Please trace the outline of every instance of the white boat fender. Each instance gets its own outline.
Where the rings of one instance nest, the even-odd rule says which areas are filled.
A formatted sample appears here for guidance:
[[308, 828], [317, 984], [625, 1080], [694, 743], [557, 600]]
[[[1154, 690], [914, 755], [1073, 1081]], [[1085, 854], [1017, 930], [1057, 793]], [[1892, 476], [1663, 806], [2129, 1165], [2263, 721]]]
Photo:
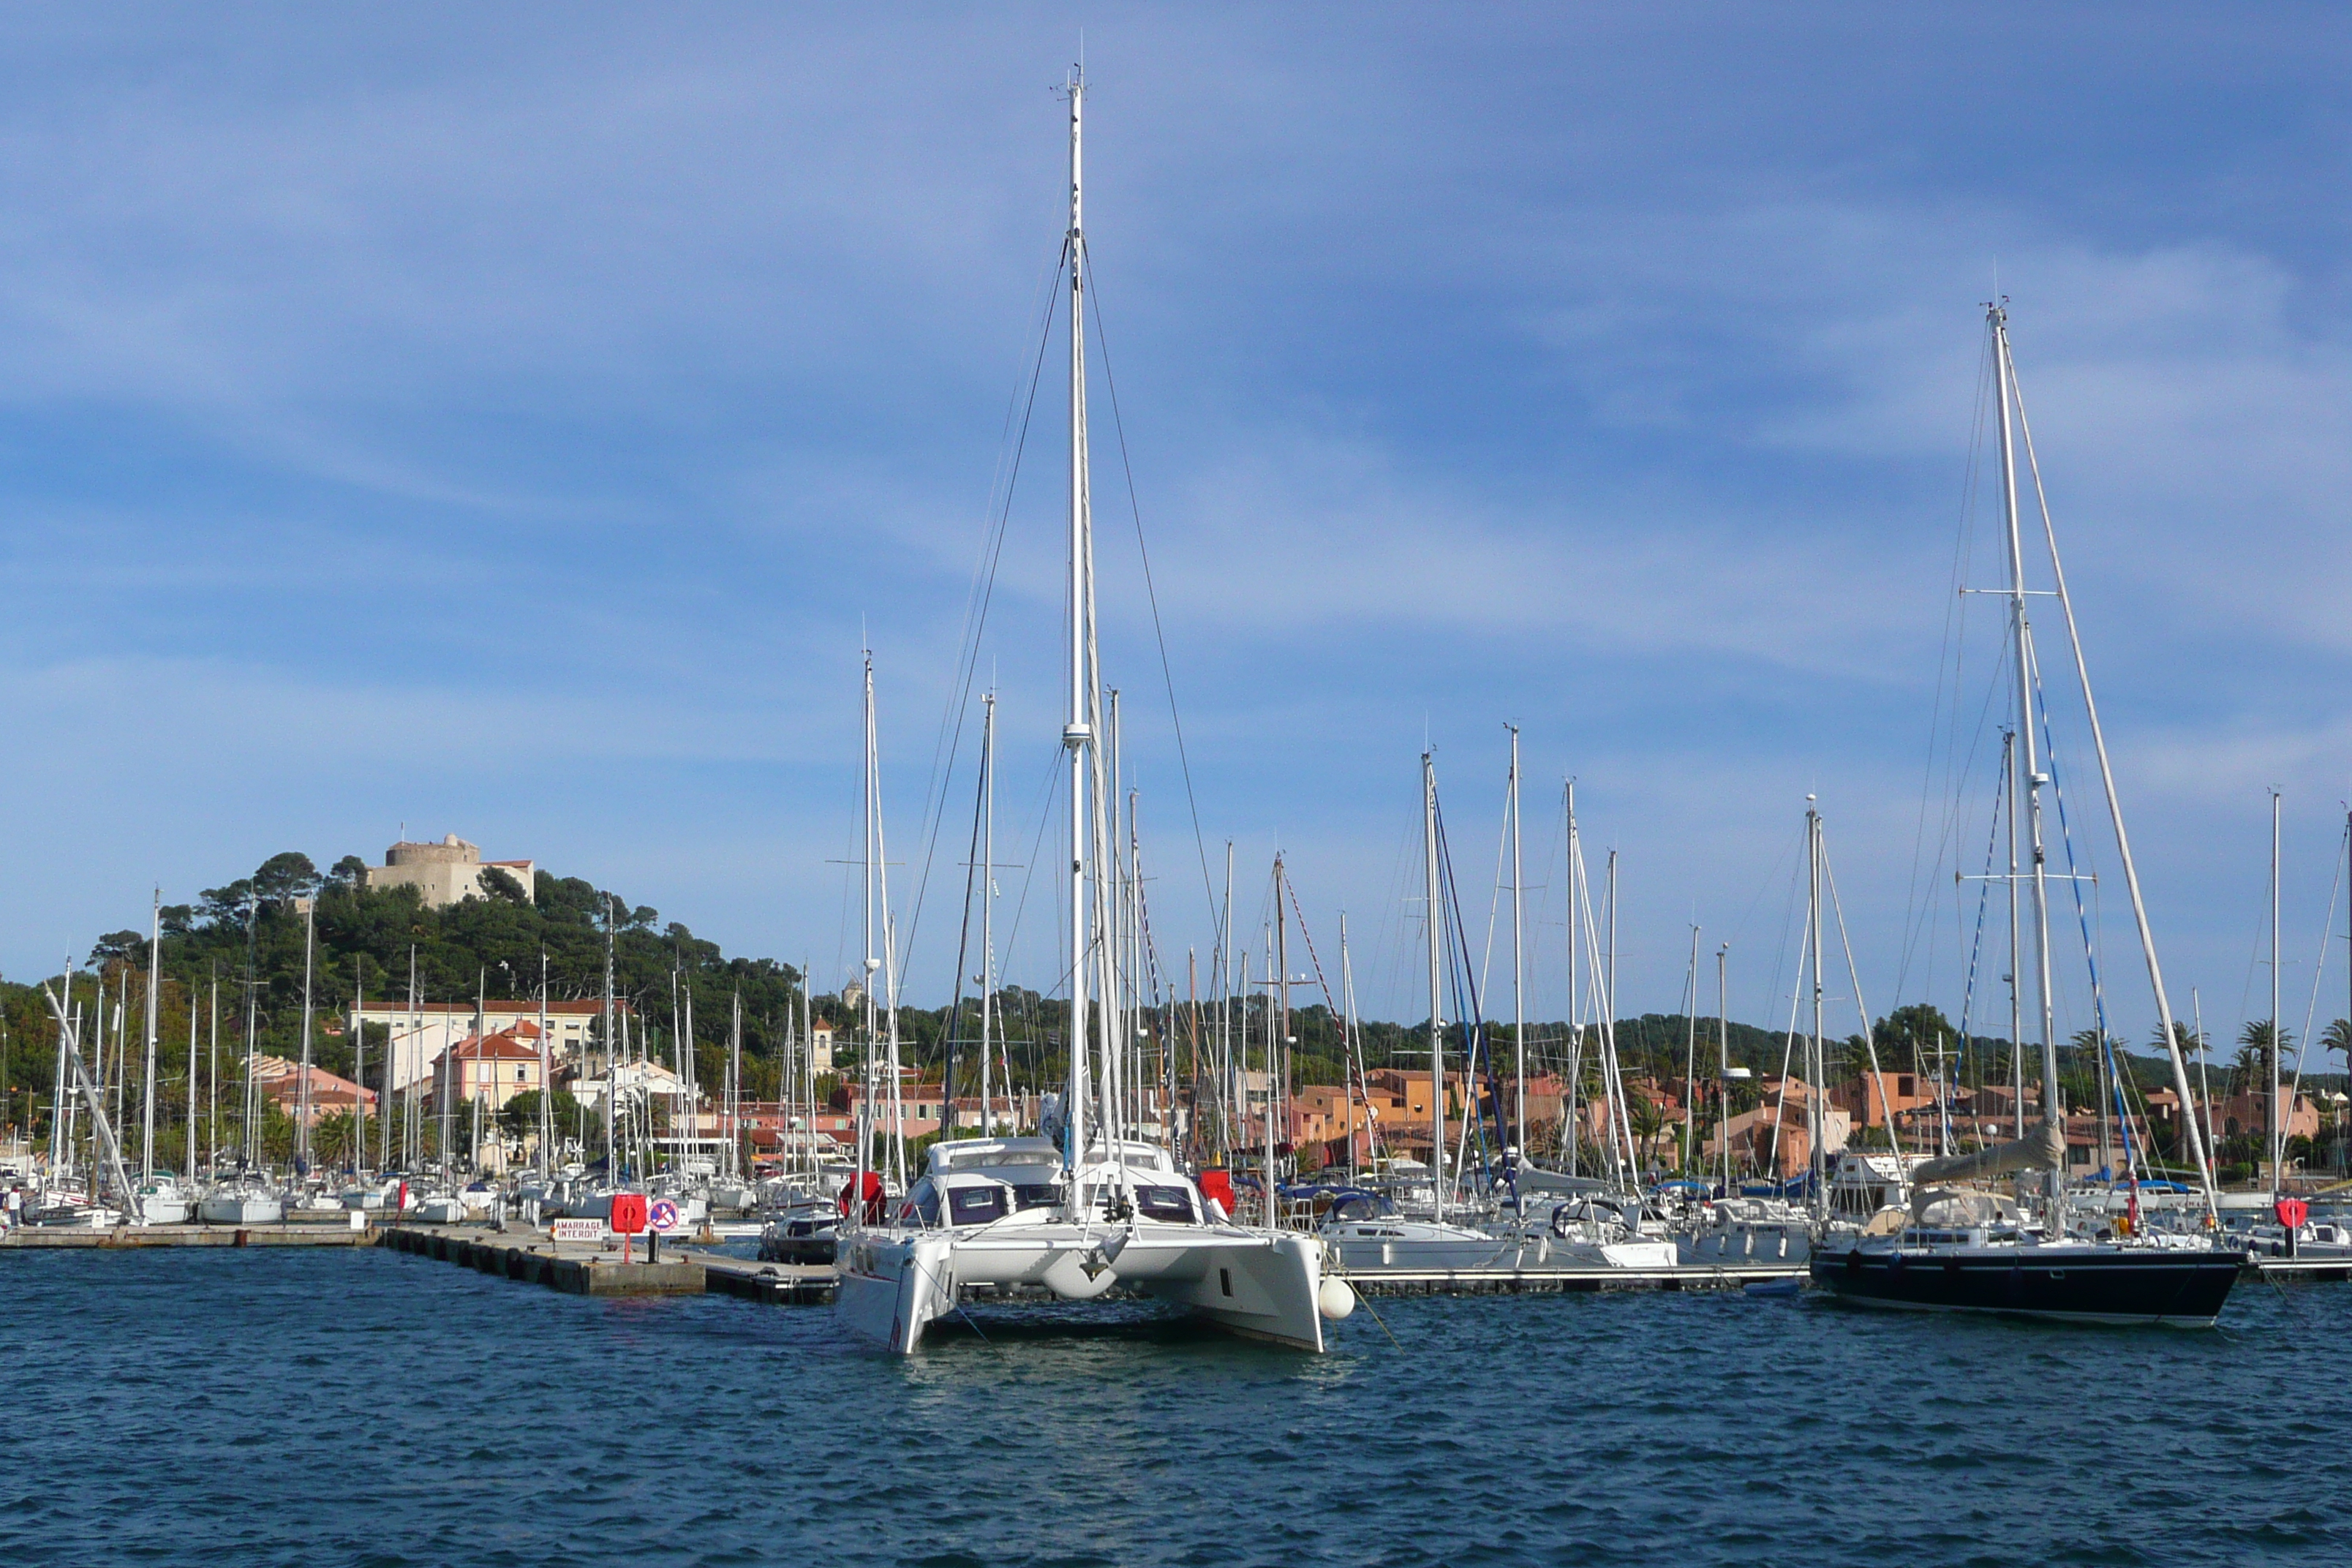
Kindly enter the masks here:
[[1344, 1320], [1350, 1315], [1356, 1305], [1356, 1294], [1345, 1279], [1328, 1276], [1321, 1283], [1318, 1292], [1318, 1310], [1324, 1319], [1334, 1321]]

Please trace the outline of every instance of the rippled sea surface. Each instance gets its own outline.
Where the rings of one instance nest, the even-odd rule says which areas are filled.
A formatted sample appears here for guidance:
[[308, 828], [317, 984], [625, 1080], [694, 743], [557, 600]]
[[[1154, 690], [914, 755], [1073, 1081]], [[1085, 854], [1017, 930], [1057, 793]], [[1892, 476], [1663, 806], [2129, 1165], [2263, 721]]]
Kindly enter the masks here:
[[1131, 1310], [1117, 1321], [1047, 1310], [987, 1317], [894, 1363], [844, 1342], [828, 1311], [721, 1299], [593, 1302], [390, 1251], [163, 1249], [0, 1254], [0, 1563], [1604, 1563], [1748, 1564], [2316, 1563], [2352, 1561], [2352, 1427], [2341, 1367], [2352, 1286], [2241, 1284], [2217, 1331], [2099, 1330], [1865, 1313], [1820, 1301], [1698, 1294], [1391, 1300], [1342, 1323], [1322, 1359], [1247, 1345]]

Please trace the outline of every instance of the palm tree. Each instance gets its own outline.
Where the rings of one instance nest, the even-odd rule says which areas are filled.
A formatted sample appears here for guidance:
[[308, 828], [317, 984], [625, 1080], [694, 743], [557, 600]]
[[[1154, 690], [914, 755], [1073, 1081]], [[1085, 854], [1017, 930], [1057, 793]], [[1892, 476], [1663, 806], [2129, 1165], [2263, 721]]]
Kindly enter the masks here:
[[[2294, 1045], [2291, 1032], [2276, 1031], [2272, 1020], [2253, 1020], [2244, 1026], [2238, 1038], [2239, 1047], [2234, 1064], [2237, 1070], [2244, 1073], [2250, 1085], [2260, 1082], [2262, 1074], [2273, 1068], [2275, 1063], [2283, 1063], [2284, 1055]], [[2273, 1053], [2273, 1033], [2277, 1036]]]
[[2346, 1056], [2347, 1071], [2352, 1071], [2352, 1019], [2338, 1018], [2326, 1026], [2320, 1037], [2324, 1055], [2340, 1053]]

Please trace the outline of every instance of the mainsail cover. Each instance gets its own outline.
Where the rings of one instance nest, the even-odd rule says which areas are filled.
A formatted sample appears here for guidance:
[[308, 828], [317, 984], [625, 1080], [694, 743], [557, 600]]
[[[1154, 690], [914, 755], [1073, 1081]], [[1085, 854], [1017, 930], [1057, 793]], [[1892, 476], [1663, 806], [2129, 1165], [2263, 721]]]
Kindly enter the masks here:
[[1930, 1184], [1982, 1179], [2018, 1171], [2061, 1169], [2065, 1154], [2064, 1136], [2056, 1122], [2044, 1119], [2024, 1138], [1987, 1147], [1977, 1152], [1924, 1162], [1911, 1174], [1915, 1191]]

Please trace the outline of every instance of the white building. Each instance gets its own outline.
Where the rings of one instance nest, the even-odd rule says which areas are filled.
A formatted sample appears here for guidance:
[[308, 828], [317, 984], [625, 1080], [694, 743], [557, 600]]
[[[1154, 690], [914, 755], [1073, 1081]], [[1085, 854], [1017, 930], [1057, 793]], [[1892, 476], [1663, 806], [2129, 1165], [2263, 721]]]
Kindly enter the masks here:
[[[393, 1087], [403, 1089], [431, 1077], [440, 1054], [478, 1033], [497, 1034], [528, 1022], [537, 1028], [541, 1016], [541, 1005], [534, 999], [490, 999], [478, 1005], [474, 1002], [421, 1003], [413, 1008], [403, 1003], [371, 1004], [349, 1016], [352, 1027], [363, 1023], [389, 1032]], [[552, 1064], [573, 1063], [599, 1036], [604, 1003], [600, 1000], [551, 1001], [544, 1008]], [[615, 1016], [628, 1013], [627, 1004], [615, 1000]], [[383, 1048], [371, 1044], [372, 1054]]]

